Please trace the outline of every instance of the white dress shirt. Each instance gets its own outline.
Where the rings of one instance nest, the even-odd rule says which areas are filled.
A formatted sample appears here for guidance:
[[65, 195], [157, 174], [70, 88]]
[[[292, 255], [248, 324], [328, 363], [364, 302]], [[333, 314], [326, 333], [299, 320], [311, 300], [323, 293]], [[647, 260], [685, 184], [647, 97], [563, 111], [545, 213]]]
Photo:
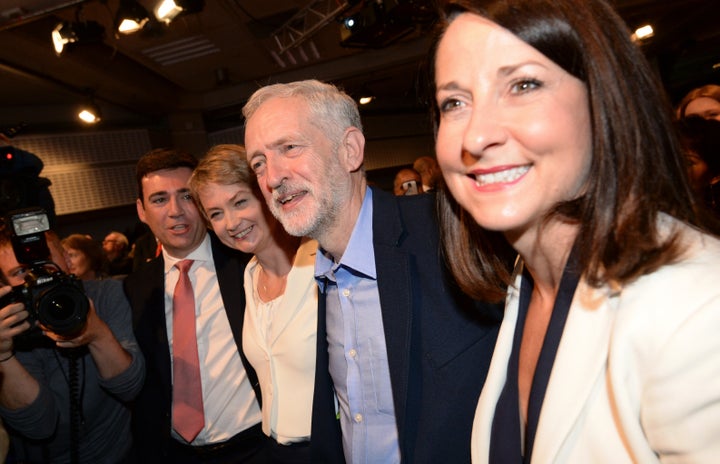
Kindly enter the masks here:
[[[194, 292], [196, 307], [196, 329], [202, 388], [205, 422], [205, 426], [191, 444], [195, 446], [224, 441], [260, 422], [261, 414], [255, 394], [241, 360], [229, 322], [219, 288], [212, 252], [210, 237], [207, 234], [201, 245], [184, 259], [190, 259], [194, 261], [188, 273]], [[171, 356], [173, 346], [172, 307], [173, 295], [179, 272], [174, 265], [180, 260], [169, 255], [163, 247], [163, 253], [165, 268], [165, 317]], [[173, 430], [173, 437], [182, 442], [182, 438]], [[227, 310], [240, 310], [240, 308], [227, 308]]]

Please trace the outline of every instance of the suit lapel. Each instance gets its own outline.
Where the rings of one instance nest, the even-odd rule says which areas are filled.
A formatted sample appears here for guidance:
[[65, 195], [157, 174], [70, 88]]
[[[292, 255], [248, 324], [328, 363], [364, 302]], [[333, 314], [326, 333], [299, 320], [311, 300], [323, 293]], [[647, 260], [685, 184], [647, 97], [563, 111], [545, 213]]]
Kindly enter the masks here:
[[245, 296], [243, 283], [244, 277], [244, 269], [250, 256], [225, 247], [213, 233], [209, 232], [214, 263], [220, 292], [225, 310], [237, 349], [249, 380], [255, 392], [258, 403], [262, 407], [262, 398], [257, 375], [242, 350], [242, 337], [245, 306]]
[[409, 412], [407, 406], [410, 369], [413, 363], [410, 359], [413, 321], [413, 304], [410, 278], [413, 274], [409, 257], [399, 246], [404, 232], [396, 199], [373, 188], [373, 239], [378, 286], [389, 366], [396, 419], [400, 436], [401, 452], [406, 453], [402, 448], [407, 441], [402, 435], [406, 430], [406, 416]]
[[148, 365], [152, 364], [159, 374], [159, 380], [162, 385], [162, 392], [171, 392], [171, 379], [170, 354], [165, 313], [165, 302], [164, 259], [160, 257], [150, 261], [137, 271], [135, 275], [127, 279], [128, 286], [132, 287], [134, 282], [138, 282], [137, 287], [129, 290], [134, 294], [140, 295], [133, 308], [136, 332], [146, 334], [138, 336], [151, 345], [145, 347], [144, 352]]
[[223, 250], [223, 246], [213, 234], [210, 234], [211, 238], [212, 252], [220, 291], [223, 303], [238, 350], [242, 350], [242, 331], [245, 302], [243, 287], [243, 279], [244, 263], [238, 262], [231, 249]]
[[[508, 287], [507, 301], [502, 323], [493, 353], [487, 378], [482, 389], [473, 426], [472, 451], [473, 456], [480, 456], [482, 463], [489, 455], [490, 442], [493, 418], [498, 400], [506, 382], [509, 359], [512, 352], [515, 328], [517, 323], [522, 269], [522, 264], [519, 264], [514, 271], [515, 275], [513, 279], [514, 285]], [[535, 448], [538, 447], [536, 438]]]
[[581, 280], [578, 286], [562, 336], [541, 411], [532, 459], [538, 462], [553, 462], [583, 410], [593, 389], [601, 379], [606, 369], [610, 333], [615, 316], [614, 299], [606, 297], [610, 291], [606, 288], [594, 289]]

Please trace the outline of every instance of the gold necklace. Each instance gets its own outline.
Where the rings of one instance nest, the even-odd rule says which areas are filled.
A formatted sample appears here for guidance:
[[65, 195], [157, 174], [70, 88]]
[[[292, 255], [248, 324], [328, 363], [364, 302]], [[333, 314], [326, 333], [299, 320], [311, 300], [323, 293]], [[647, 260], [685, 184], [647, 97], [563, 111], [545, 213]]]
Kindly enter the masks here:
[[[271, 301], [284, 293], [288, 274], [284, 275], [275, 280], [279, 283], [274, 285], [269, 285], [271, 281], [270, 274], [265, 271], [261, 264], [258, 276], [259, 289], [262, 288], [262, 294], [258, 292], [261, 299], [266, 302]], [[270, 286], [270, 290], [268, 290], [268, 285]]]

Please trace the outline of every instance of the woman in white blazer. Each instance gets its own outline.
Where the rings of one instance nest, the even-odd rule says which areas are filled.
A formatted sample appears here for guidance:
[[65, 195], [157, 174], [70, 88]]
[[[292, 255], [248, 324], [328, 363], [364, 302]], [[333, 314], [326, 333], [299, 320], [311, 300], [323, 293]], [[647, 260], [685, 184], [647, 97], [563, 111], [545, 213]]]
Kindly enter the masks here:
[[[506, 310], [487, 379], [479, 401], [471, 438], [474, 463], [527, 463], [716, 462], [720, 455], [720, 336], [720, 241], [702, 230], [703, 219], [696, 215], [681, 153], [671, 127], [671, 113], [653, 73], [622, 22], [604, 0], [461, 0], [446, 7], [443, 27], [434, 51], [436, 150], [446, 185], [439, 195], [444, 250], [457, 281], [466, 292], [479, 299], [506, 299]], [[509, 244], [519, 257], [513, 275], [507, 274], [498, 258]]]
[[291, 237], [271, 214], [261, 194], [254, 175], [247, 164], [245, 150], [241, 145], [214, 146], [198, 164], [190, 181], [190, 188], [208, 222], [225, 245], [254, 255], [246, 267], [244, 278], [246, 301], [242, 339], [244, 352], [257, 374], [262, 394], [262, 428], [268, 439], [268, 463], [309, 463], [312, 407], [315, 369], [317, 318], [317, 288], [314, 278], [314, 267], [317, 242]]

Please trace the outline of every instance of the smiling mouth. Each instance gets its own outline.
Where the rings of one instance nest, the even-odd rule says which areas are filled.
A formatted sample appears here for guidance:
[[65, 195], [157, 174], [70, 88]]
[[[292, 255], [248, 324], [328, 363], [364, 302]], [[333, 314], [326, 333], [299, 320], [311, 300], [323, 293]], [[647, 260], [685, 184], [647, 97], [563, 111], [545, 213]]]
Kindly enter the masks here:
[[486, 174], [477, 174], [473, 176], [478, 187], [500, 183], [510, 183], [520, 178], [530, 170], [530, 165], [526, 165], [498, 172]]
[[285, 205], [293, 200], [297, 197], [305, 194], [305, 192], [299, 192], [290, 195], [278, 198], [277, 200], [281, 205]]
[[252, 230], [254, 227], [254, 225], [245, 229], [234, 235], [230, 235], [235, 239], [241, 239], [248, 235]]

